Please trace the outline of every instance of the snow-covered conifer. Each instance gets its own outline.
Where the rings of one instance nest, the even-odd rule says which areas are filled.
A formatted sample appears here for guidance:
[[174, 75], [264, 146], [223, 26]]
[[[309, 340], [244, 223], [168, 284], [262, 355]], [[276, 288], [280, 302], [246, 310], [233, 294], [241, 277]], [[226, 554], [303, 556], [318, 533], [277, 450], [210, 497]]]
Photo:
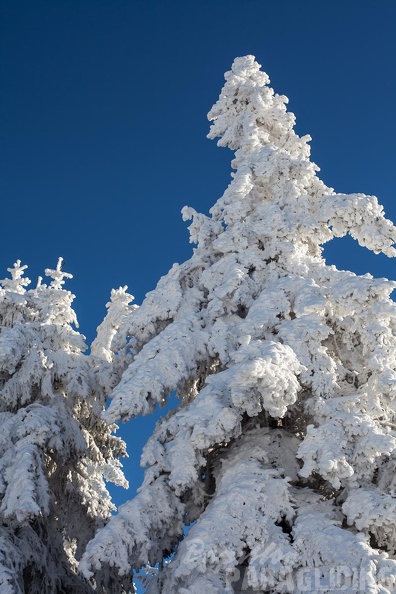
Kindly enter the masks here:
[[[62, 288], [65, 279], [72, 277], [63, 271], [60, 258], [57, 267], [45, 271], [52, 280], [49, 285], [42, 284], [40, 279], [35, 289], [26, 290], [29, 279], [23, 278], [24, 267], [18, 261], [10, 271], [12, 278], [1, 281], [0, 300], [0, 588], [1, 594], [86, 594], [106, 591], [89, 583], [75, 569], [86, 544], [98, 528], [105, 524], [113, 508], [105, 481], [127, 486], [117, 458], [124, 453], [124, 443], [110, 433], [115, 429], [101, 419], [106, 396], [96, 383], [91, 357], [83, 355], [85, 348], [84, 337], [71, 327], [78, 324], [71, 304], [75, 296]], [[115, 575], [115, 584], [118, 589], [121, 580]]]
[[172, 268], [138, 309], [128, 316], [113, 342], [115, 350], [133, 358], [114, 392], [106, 417], [110, 423], [149, 413], [175, 389], [181, 405], [159, 422], [143, 453], [142, 463], [148, 466], [139, 495], [123, 506], [89, 545], [81, 565], [86, 576], [114, 565], [123, 576], [148, 564], [158, 569], [147, 590], [151, 594], [229, 594], [239, 592], [332, 592], [342, 587], [345, 592], [396, 593], [396, 480], [394, 476], [396, 465], [396, 306], [389, 296], [396, 283], [339, 270], [323, 261], [322, 246], [329, 240], [349, 234], [367, 249], [395, 257], [396, 228], [386, 218], [375, 196], [338, 194], [319, 179], [317, 166], [310, 161], [309, 136], [299, 137], [294, 130], [294, 115], [286, 110], [287, 98], [273, 93], [268, 78], [251, 55], [235, 60], [219, 99], [208, 115], [213, 122], [208, 138], [219, 138], [218, 144], [234, 150], [232, 182], [207, 216], [184, 208], [184, 218], [192, 218], [191, 241], [197, 245], [190, 260]]

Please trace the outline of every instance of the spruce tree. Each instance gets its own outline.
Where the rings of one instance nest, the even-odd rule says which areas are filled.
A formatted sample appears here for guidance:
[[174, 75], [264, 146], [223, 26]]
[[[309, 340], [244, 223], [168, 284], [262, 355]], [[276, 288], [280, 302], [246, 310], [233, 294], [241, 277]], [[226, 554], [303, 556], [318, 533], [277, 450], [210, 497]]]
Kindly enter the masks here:
[[[10, 271], [12, 278], [1, 281], [0, 298], [0, 533], [0, 590], [2, 594], [90, 594], [103, 591], [99, 585], [92, 586], [77, 572], [77, 565], [86, 544], [109, 517], [113, 508], [105, 481], [127, 486], [117, 458], [124, 453], [124, 443], [112, 435], [114, 428], [101, 419], [106, 397], [97, 380], [96, 365], [83, 352], [86, 348], [83, 336], [71, 326], [77, 327], [76, 316], [71, 306], [74, 296], [61, 287], [71, 275], [62, 271], [62, 259], [55, 269], [45, 271], [52, 280], [48, 286], [39, 281], [35, 289], [25, 290], [30, 280], [23, 277], [25, 267], [18, 261]], [[116, 590], [121, 581], [115, 575]]]
[[268, 78], [251, 55], [235, 60], [219, 98], [208, 116], [213, 123], [208, 136], [234, 151], [232, 182], [207, 216], [185, 207], [184, 219], [192, 218], [191, 241], [197, 245], [190, 260], [172, 268], [138, 309], [127, 316], [112, 344], [121, 361], [129, 362], [105, 416], [110, 423], [149, 413], [175, 389], [181, 404], [158, 423], [143, 452], [142, 463], [147, 466], [144, 483], [136, 497], [124, 505], [88, 546], [81, 567], [87, 577], [115, 565], [123, 576], [148, 565], [152, 568], [147, 590], [150, 594], [228, 594], [242, 592], [360, 592], [388, 594], [396, 592], [396, 476], [396, 306], [389, 296], [396, 283], [366, 275], [361, 276], [326, 265], [321, 248], [327, 241], [350, 234], [364, 248], [395, 257], [396, 230], [373, 195], [336, 193], [318, 178], [318, 168], [310, 159], [309, 136], [299, 137], [294, 130], [295, 117], [286, 109], [287, 98], [273, 93]]

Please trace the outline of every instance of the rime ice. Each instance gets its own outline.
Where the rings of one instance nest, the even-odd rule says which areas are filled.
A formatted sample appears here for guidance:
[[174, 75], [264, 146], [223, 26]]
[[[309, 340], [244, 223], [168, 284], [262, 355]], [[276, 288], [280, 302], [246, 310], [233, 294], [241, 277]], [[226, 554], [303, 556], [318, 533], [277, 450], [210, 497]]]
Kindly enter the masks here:
[[115, 568], [124, 576], [148, 564], [160, 566], [146, 588], [149, 594], [231, 594], [248, 590], [299, 593], [302, 572], [336, 575], [341, 566], [360, 579], [347, 592], [395, 593], [396, 562], [388, 556], [395, 552], [395, 465], [396, 307], [389, 296], [396, 283], [356, 275], [327, 266], [321, 255], [323, 244], [348, 233], [367, 249], [395, 257], [396, 229], [386, 217], [374, 196], [338, 194], [319, 179], [317, 166], [310, 161], [309, 136], [299, 137], [294, 130], [295, 116], [286, 110], [287, 98], [276, 94], [252, 56], [236, 58], [219, 98], [209, 113], [212, 124], [208, 138], [218, 138], [218, 145], [234, 150], [232, 182], [207, 216], [185, 207], [183, 218], [191, 220], [191, 240], [196, 246], [191, 260], [173, 267], [139, 308], [124, 315], [111, 345], [100, 340], [102, 352], [113, 352], [120, 378], [105, 418], [110, 423], [149, 413], [175, 389], [181, 402], [177, 410], [161, 420], [145, 448], [142, 461], [148, 468], [138, 496], [126, 503], [89, 544], [80, 566], [86, 577]]
[[77, 571], [77, 564], [86, 545], [98, 527], [103, 526], [113, 509], [105, 481], [127, 486], [117, 458], [124, 453], [124, 443], [112, 435], [114, 428], [100, 420], [105, 402], [105, 393], [99, 380], [108, 362], [82, 354], [86, 347], [83, 336], [73, 329], [77, 321], [71, 304], [75, 296], [62, 288], [65, 280], [73, 276], [62, 271], [60, 258], [56, 269], [47, 269], [46, 273], [52, 280], [48, 286], [39, 280], [36, 289], [25, 290], [30, 281], [23, 274], [25, 267], [18, 260], [10, 270], [11, 278], [1, 281], [0, 298], [0, 527], [0, 590], [2, 594], [18, 594], [69, 593], [92, 594], [92, 587]]

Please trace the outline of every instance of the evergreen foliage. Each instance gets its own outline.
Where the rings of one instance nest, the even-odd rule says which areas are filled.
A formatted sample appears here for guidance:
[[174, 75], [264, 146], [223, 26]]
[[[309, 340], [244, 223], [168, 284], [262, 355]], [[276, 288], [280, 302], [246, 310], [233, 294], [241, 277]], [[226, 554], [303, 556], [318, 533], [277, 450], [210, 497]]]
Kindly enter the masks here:
[[[40, 277], [36, 289], [25, 290], [30, 281], [23, 276], [25, 268], [18, 260], [9, 271], [12, 277], [1, 281], [0, 300], [0, 588], [1, 594], [90, 594], [102, 591], [99, 582], [93, 587], [77, 570], [77, 564], [87, 543], [98, 528], [104, 525], [114, 508], [104, 481], [127, 486], [118, 458], [125, 453], [124, 442], [111, 434], [116, 427], [101, 420], [106, 395], [98, 382], [97, 365], [93, 365], [93, 358], [82, 354], [86, 347], [83, 336], [72, 328], [78, 324], [71, 304], [75, 296], [63, 289], [64, 281], [72, 276], [62, 270], [62, 259], [56, 268], [45, 272], [52, 279], [49, 285], [42, 284]], [[119, 592], [121, 580], [115, 574], [108, 579]]]
[[235, 60], [219, 99], [208, 115], [213, 123], [209, 136], [234, 151], [232, 182], [207, 216], [185, 207], [183, 217], [191, 220], [191, 241], [197, 245], [190, 260], [172, 268], [138, 309], [126, 314], [110, 346], [122, 375], [105, 418], [110, 423], [149, 413], [175, 389], [180, 400], [179, 407], [160, 421], [143, 452], [142, 463], [147, 466], [144, 483], [136, 497], [122, 507], [89, 544], [80, 566], [87, 579], [115, 568], [124, 577], [148, 564], [154, 568], [146, 591], [151, 594], [228, 594], [240, 592], [268, 592], [335, 591], [334, 580], [341, 579], [344, 592], [396, 593], [396, 526], [396, 445], [395, 422], [396, 369], [396, 307], [389, 297], [395, 283], [328, 267], [322, 256], [322, 245], [334, 238], [350, 234], [359, 244], [377, 253], [395, 257], [396, 228], [385, 217], [375, 197], [358, 194], [339, 194], [319, 180], [317, 167], [310, 161], [309, 136], [299, 137], [294, 130], [294, 116], [286, 110], [287, 97], [276, 95], [268, 85], [269, 80], [251, 55]]

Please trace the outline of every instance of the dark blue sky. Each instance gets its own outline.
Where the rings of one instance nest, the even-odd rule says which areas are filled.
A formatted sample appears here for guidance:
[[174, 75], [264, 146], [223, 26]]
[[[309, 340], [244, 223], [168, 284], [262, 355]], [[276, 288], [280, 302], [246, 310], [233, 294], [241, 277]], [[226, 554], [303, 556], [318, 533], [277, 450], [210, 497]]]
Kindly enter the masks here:
[[[179, 214], [185, 203], [205, 213], [223, 192], [229, 181], [231, 153], [205, 138], [209, 128], [206, 115], [223, 86], [223, 75], [237, 55], [253, 54], [269, 74], [275, 90], [290, 97], [290, 108], [296, 115], [299, 134], [311, 133], [313, 158], [321, 168], [324, 181], [338, 191], [377, 194], [389, 217], [396, 221], [395, 178], [396, 3], [391, 0], [333, 0], [329, 1], [293, 0], [139, 0], [48, 0], [0, 0], [0, 112], [1, 278], [17, 258], [29, 265], [29, 276], [34, 279], [63, 255], [67, 270], [75, 276], [66, 286], [78, 296], [75, 302], [81, 330], [90, 340], [103, 317], [111, 288], [127, 284], [138, 304], [175, 261], [184, 261], [191, 253], [186, 227]], [[337, 241], [327, 252], [331, 262], [356, 272], [396, 278], [395, 262], [353, 246], [353, 241]], [[134, 490], [140, 481], [132, 472], [152, 421], [145, 419], [128, 426], [131, 459], [126, 467]]]

